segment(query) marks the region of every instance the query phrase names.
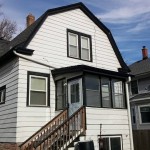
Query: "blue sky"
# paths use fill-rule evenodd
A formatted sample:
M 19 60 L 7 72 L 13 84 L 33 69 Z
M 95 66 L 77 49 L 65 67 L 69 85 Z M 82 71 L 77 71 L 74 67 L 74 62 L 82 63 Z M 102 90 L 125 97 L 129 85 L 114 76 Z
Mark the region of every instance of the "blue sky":
M 118 0 L 63 0 L 0 0 L 0 2 L 3 6 L 1 8 L 5 15 L 12 20 L 16 21 L 18 25 L 18 30 L 21 31 L 25 28 L 26 24 L 26 17 L 30 12 L 38 18 L 41 15 L 48 9 L 57 7 L 74 3 L 78 2 L 82 2 L 101 20 L 111 31 L 123 57 L 126 63 L 129 64 L 142 59 L 141 50 L 143 45 L 150 49 L 150 0 L 124 0 L 126 1 Z

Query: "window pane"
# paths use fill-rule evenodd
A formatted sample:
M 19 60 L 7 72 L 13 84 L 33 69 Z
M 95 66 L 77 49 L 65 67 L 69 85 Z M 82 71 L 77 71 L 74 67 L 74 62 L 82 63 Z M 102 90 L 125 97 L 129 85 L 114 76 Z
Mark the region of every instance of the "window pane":
M 64 84 L 65 84 L 65 80 L 59 80 L 61 81 L 57 81 L 56 85 L 57 93 L 57 99 L 56 97 L 57 101 L 57 105 L 56 103 L 57 109 L 57 110 L 62 109 L 66 107 L 66 88 Z
M 32 91 L 30 93 L 30 104 L 33 105 L 44 105 L 45 107 L 46 103 L 46 92 L 42 92 Z
M 132 119 L 132 123 L 135 124 L 136 122 L 135 109 L 136 108 L 131 108 Z
M 89 55 L 89 49 L 86 49 L 82 48 L 81 59 L 88 60 L 90 60 Z
M 141 107 L 140 109 L 141 115 L 141 119 L 142 123 L 150 123 L 150 106 L 146 106 L 148 107 Z
M 100 84 L 99 78 L 98 76 L 94 76 L 90 75 L 92 76 L 86 76 L 85 78 L 86 94 L 86 102 L 87 106 L 93 106 L 98 107 L 102 106 L 100 104 L 100 87 L 99 83 Z
M 109 138 L 103 138 L 103 149 L 101 150 L 110 150 L 109 147 Z
M 6 90 L 4 89 L 0 91 L 0 102 L 4 102 L 5 100 L 5 96 Z
M 131 81 L 131 90 L 132 94 L 138 94 L 138 89 L 137 80 L 133 81 Z
M 111 150 L 121 150 L 121 144 L 120 137 L 113 137 L 115 138 L 110 138 L 111 148 Z
M 82 42 L 81 40 L 82 46 L 82 48 L 89 49 L 89 44 L 88 39 L 90 39 L 86 37 L 82 37 Z
M 79 37 L 75 34 L 69 34 L 69 45 L 77 46 L 77 37 Z
M 113 102 L 113 106 L 116 108 L 125 108 L 125 103 L 123 91 L 123 85 L 122 81 L 117 80 L 113 79 L 112 82 L 112 90 Z
M 31 89 L 34 90 L 46 91 L 46 79 L 45 78 L 31 77 Z
M 69 47 L 69 56 L 77 58 L 78 57 L 78 53 L 77 46 L 72 46 L 71 44 Z
M 110 88 L 110 83 L 109 78 L 102 78 L 101 81 L 102 95 L 102 101 L 103 107 L 111 107 L 111 103 Z
M 79 102 L 79 83 L 75 83 L 77 84 L 72 84 L 71 87 L 71 103 Z

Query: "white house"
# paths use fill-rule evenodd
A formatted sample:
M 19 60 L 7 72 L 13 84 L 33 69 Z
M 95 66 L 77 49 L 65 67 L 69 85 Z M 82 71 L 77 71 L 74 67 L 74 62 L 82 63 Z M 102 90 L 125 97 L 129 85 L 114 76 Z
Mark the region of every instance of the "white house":
M 21 149 L 37 149 L 41 146 L 41 149 L 65 149 L 73 146 L 75 141 L 94 141 L 95 150 L 99 150 L 103 147 L 110 150 L 133 150 L 132 135 L 132 130 L 131 126 L 128 91 L 128 85 L 129 70 L 120 53 L 109 29 L 95 17 L 85 5 L 81 3 L 79 3 L 48 10 L 42 16 L 10 42 L 1 40 L 0 55 L 0 147 L 4 150 L 7 145 L 12 150 L 22 143 Z M 30 14 L 29 18 L 34 18 Z

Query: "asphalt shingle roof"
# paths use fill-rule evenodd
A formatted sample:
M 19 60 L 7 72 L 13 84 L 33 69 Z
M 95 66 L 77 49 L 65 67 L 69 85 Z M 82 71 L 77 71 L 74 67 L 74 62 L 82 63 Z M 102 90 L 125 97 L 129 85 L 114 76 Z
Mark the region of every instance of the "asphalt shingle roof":
M 134 75 L 138 75 L 143 74 L 150 72 L 150 58 L 142 60 L 141 60 L 134 63 L 129 66 L 129 67 L 131 71 L 130 73 Z
M 0 57 L 7 53 L 11 48 L 15 46 L 24 44 L 24 43 L 29 37 L 32 32 L 36 27 L 40 21 L 41 17 L 38 19 L 31 25 L 22 32 L 11 41 L 0 40 Z

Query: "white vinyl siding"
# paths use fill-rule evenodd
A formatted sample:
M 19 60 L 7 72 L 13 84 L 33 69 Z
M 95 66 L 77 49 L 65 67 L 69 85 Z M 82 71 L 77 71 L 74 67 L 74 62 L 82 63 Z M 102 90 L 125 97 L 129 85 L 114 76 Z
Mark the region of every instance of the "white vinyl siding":
M 105 69 L 109 70 L 116 71 L 121 67 L 106 34 L 92 21 L 79 9 L 75 9 L 70 11 L 54 15 L 48 16 L 47 18 L 29 44 L 27 48 L 35 50 L 33 55 L 33 59 L 37 59 L 40 61 L 45 62 L 49 61 L 49 63 L 57 68 L 76 65 L 82 64 Z M 77 59 L 73 59 L 69 57 L 67 57 L 67 34 L 66 30 L 68 29 L 72 29 L 72 30 L 87 34 L 87 35 L 91 35 L 92 41 L 92 62 L 85 61 Z
M 2 87 L 5 85 L 6 85 L 5 96 L 5 103 L 0 105 L 0 142 L 16 142 L 16 135 L 17 117 L 17 109 L 18 85 L 18 71 L 19 73 L 18 59 L 14 59 L 0 68 L 0 87 Z M 1 97 L 3 97 L 3 94 L 1 94 Z
M 101 128 L 101 135 L 110 135 L 108 136 L 115 135 L 121 135 L 122 137 L 123 150 L 131 150 L 130 143 L 130 136 L 129 129 L 128 114 L 127 110 L 121 109 L 114 109 L 102 108 L 98 108 L 86 107 L 86 121 L 87 125 L 86 136 L 86 140 L 92 139 L 94 142 L 95 150 L 99 150 L 99 145 L 98 141 L 100 133 L 100 124 L 102 125 Z

